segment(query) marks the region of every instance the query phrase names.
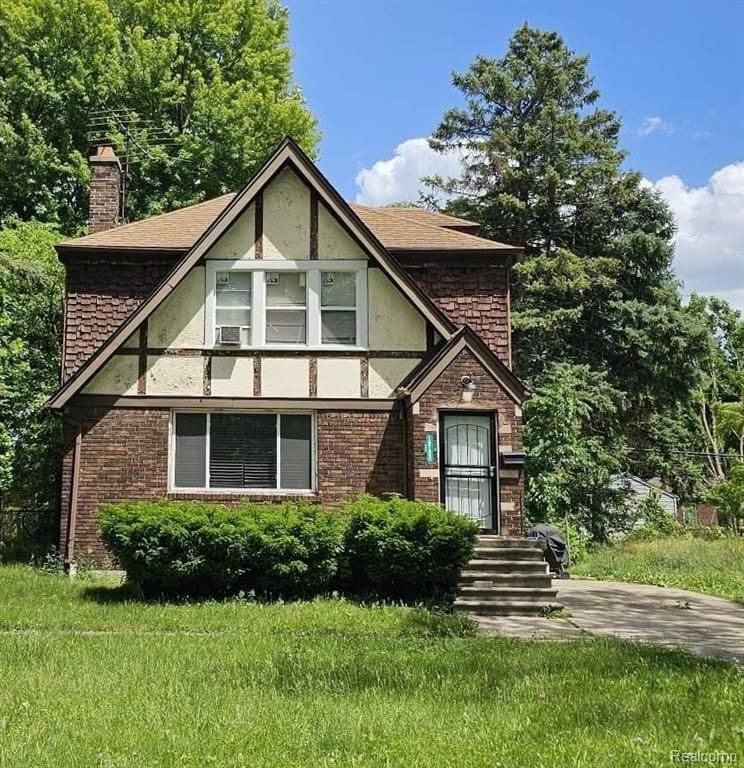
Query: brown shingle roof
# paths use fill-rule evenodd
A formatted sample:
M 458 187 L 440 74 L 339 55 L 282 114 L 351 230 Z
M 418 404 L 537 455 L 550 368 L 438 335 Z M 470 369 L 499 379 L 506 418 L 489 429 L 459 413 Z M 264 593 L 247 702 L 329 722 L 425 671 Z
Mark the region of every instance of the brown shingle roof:
M 155 250 L 167 249 L 189 250 L 199 237 L 234 197 L 234 192 L 201 203 L 189 206 L 164 214 L 158 215 L 61 243 L 61 247 L 88 248 L 94 249 L 105 248 L 145 248 Z
M 384 212 L 404 214 L 410 221 L 469 232 L 476 235 L 480 225 L 476 222 L 435 211 L 421 208 L 405 206 L 391 206 L 374 209 Z M 357 204 L 350 205 L 359 215 L 362 209 L 370 209 L 370 207 Z
M 402 208 L 375 208 L 356 205 L 351 206 L 364 223 L 381 241 L 387 249 L 399 251 L 436 251 L 443 250 L 477 252 L 518 251 L 518 248 L 463 232 L 451 229 L 447 226 L 432 223 L 440 218 L 446 220 L 452 218 L 441 214 L 430 214 L 428 222 L 420 213 L 429 213 L 420 209 Z
M 399 251 L 429 251 L 490 252 L 519 251 L 515 247 L 478 237 L 460 230 L 477 227 L 475 223 L 447 215 L 416 208 L 375 208 L 353 204 L 352 209 L 387 249 Z M 201 203 L 61 243 L 59 247 L 65 251 L 104 249 L 175 251 L 185 251 L 191 248 L 206 229 L 217 217 L 234 197 L 233 192 Z

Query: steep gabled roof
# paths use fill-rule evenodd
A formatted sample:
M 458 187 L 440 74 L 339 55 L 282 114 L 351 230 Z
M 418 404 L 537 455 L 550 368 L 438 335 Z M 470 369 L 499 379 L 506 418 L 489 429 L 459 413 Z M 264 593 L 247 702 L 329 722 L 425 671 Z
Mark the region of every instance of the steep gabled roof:
M 375 208 L 351 203 L 350 208 L 388 251 L 417 251 L 488 255 L 518 255 L 523 249 L 475 236 L 478 224 L 440 213 L 416 208 Z M 230 204 L 236 195 L 230 193 L 204 202 L 57 244 L 57 251 L 63 256 L 101 251 L 144 252 L 162 251 L 180 255 L 191 249 L 202 234 Z
M 477 222 L 464 219 L 447 214 L 422 208 L 409 206 L 387 206 L 377 209 L 397 214 L 402 215 L 415 222 L 468 232 L 472 234 L 476 234 L 480 226 Z M 357 210 L 370 207 L 357 204 L 351 206 Z
M 59 388 L 46 404 L 49 408 L 60 409 L 88 383 L 114 353 L 170 294 L 268 183 L 285 167 L 289 166 L 310 186 L 351 237 L 371 256 L 388 277 L 444 338 L 449 338 L 456 328 L 442 311 L 418 288 L 412 279 L 340 196 L 300 148 L 291 139 L 285 139 L 263 166 L 205 230 L 186 254 L 147 299 L 140 304 L 97 351 Z
M 416 209 L 376 208 L 354 205 L 352 207 L 371 230 L 382 234 L 383 242 L 388 249 L 394 251 L 419 251 L 426 252 L 441 251 L 487 255 L 516 255 L 521 253 L 523 249 L 479 237 L 469 233 L 456 230 L 437 222 L 440 215 L 444 220 L 450 217 Z M 410 211 L 419 211 L 413 215 Z
M 421 224 L 432 224 L 436 227 L 446 227 L 449 229 L 461 230 L 463 232 L 469 232 L 474 235 L 481 228 L 477 221 L 472 221 L 438 211 L 431 211 L 427 208 L 417 208 L 413 206 L 385 205 L 384 209 L 393 213 L 397 213 L 419 222 Z
M 491 350 L 469 326 L 463 325 L 441 347 L 433 357 L 424 361 L 411 372 L 398 389 L 410 396 L 412 404 L 420 399 L 436 380 L 463 350 L 468 350 L 504 389 L 514 402 L 520 405 L 528 396 L 529 392 L 515 375 Z
M 95 233 L 57 244 L 58 251 L 88 251 L 124 249 L 139 249 L 171 251 L 185 251 L 191 248 L 202 234 L 225 209 L 234 198 L 236 193 L 229 193 L 219 197 L 200 203 Z

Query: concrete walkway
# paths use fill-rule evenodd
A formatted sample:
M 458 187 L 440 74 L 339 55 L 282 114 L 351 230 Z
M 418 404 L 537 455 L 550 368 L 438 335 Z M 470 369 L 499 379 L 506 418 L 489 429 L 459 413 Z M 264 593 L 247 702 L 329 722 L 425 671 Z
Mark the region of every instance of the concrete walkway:
M 570 615 L 568 619 L 551 619 L 539 617 L 476 617 L 483 632 L 546 639 L 573 639 L 590 635 L 608 635 L 673 647 L 681 647 L 700 656 L 717 658 L 744 665 L 744 606 L 729 601 L 684 590 L 636 584 L 572 579 L 553 583 L 558 585 L 558 600 Z

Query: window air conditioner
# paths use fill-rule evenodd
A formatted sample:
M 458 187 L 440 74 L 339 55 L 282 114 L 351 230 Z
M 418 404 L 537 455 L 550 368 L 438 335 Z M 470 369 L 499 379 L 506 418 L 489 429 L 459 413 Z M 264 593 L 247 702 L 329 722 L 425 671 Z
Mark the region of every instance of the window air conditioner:
M 240 345 L 241 337 L 239 326 L 220 326 L 218 329 L 218 343 L 222 345 Z

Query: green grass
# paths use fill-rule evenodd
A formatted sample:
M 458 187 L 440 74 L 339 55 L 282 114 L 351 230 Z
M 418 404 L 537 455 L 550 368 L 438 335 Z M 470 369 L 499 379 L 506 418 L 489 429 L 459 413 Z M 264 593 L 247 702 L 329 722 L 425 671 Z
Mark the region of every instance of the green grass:
M 572 575 L 593 577 L 598 579 L 625 581 L 680 588 L 726 598 L 744 603 L 744 537 L 733 537 L 710 541 L 700 539 L 668 538 L 648 541 L 624 542 L 601 548 L 593 552 L 571 569 Z
M 669 750 L 725 750 L 744 755 L 744 674 L 737 668 L 672 651 L 603 639 L 563 643 L 474 636 L 467 621 L 393 606 L 362 607 L 334 599 L 274 606 L 235 602 L 182 605 L 126 602 L 115 588 L 44 574 L 24 567 L 0 567 L 0 766 L 27 768 L 191 766 L 249 767 L 404 766 L 467 768 L 505 766 L 667 766 Z

